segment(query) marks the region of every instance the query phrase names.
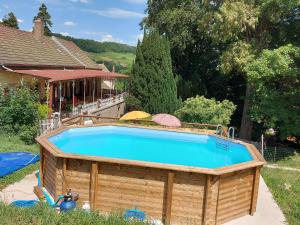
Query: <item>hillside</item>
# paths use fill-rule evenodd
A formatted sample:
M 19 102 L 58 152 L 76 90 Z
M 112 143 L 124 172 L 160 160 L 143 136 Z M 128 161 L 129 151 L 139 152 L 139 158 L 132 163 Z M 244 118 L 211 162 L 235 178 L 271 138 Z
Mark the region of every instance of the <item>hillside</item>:
M 134 59 L 135 55 L 136 47 L 125 44 L 118 43 L 112 42 L 100 42 L 92 40 L 75 38 L 68 36 L 64 36 L 60 34 L 54 34 L 54 36 L 67 40 L 74 42 L 77 46 L 88 53 L 95 62 L 100 63 L 104 63 L 110 71 L 114 65 L 117 72 L 125 68 L 130 67 Z

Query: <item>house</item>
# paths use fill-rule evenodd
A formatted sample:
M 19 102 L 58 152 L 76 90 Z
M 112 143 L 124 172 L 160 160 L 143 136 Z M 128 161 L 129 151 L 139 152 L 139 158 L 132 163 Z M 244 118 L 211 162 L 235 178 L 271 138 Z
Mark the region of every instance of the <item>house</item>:
M 116 93 L 114 82 L 117 79 L 124 79 L 128 76 L 108 71 L 104 65 L 99 65 L 90 59 L 88 55 L 72 42 L 61 39 L 61 38 L 45 36 L 43 22 L 39 19 L 34 22 L 34 28 L 32 32 L 27 32 L 4 26 L 0 24 L 0 85 L 6 89 L 17 87 L 23 82 L 38 90 L 41 102 L 46 103 L 55 111 L 61 113 L 71 110 L 73 114 L 79 113 L 79 109 L 86 109 L 97 108 L 105 99 L 113 97 Z

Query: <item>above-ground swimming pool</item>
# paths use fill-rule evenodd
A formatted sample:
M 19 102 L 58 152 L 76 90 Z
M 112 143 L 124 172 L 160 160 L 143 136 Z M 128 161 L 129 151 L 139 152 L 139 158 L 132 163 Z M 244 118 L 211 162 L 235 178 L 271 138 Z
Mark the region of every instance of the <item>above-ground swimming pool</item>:
M 216 135 L 210 135 L 195 129 L 166 129 L 162 128 L 109 124 L 100 124 L 99 126 L 87 127 L 66 127 L 36 139 L 41 144 L 41 178 L 43 185 L 54 199 L 70 188 L 81 195 L 80 202 L 90 201 L 92 209 L 105 213 L 137 208 L 145 212 L 149 220 L 159 220 L 166 224 L 220 224 L 246 214 L 254 214 L 256 207 L 260 169 L 265 162 L 255 147 L 247 143 L 226 139 Z
M 153 130 L 147 129 L 116 126 L 98 126 L 100 127 L 79 128 L 75 128 L 64 131 L 50 138 L 48 140 L 65 153 L 123 159 L 132 160 L 136 160 L 159 163 L 208 168 L 217 168 L 250 161 L 253 159 L 245 146 L 240 144 L 212 136 L 178 132 Z

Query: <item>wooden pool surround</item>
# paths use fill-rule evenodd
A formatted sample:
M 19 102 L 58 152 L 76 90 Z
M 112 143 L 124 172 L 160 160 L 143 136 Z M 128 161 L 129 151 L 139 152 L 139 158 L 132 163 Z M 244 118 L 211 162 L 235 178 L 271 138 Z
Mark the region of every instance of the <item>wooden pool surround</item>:
M 79 155 L 64 153 L 47 140 L 48 138 L 70 128 L 85 127 L 76 125 L 60 128 L 46 135 L 38 137 L 37 141 L 40 145 L 40 153 L 41 159 L 40 174 L 42 184 L 55 199 L 69 189 L 80 194 L 79 205 L 85 201 L 89 201 L 92 209 L 104 213 L 122 211 L 136 207 L 145 212 L 149 219 L 159 219 L 165 224 L 184 224 L 211 225 L 222 224 L 233 219 L 249 214 L 253 215 L 256 210 L 260 173 L 261 168 L 265 161 L 257 149 L 251 144 L 230 139 L 230 141 L 239 143 L 245 146 L 253 157 L 252 161 L 224 167 L 216 169 L 212 169 L 130 160 Z M 215 135 L 208 131 L 188 128 L 165 128 L 153 126 L 144 126 L 113 123 L 102 123 L 93 126 L 120 126 L 203 134 L 207 134 L 229 140 L 226 138 Z

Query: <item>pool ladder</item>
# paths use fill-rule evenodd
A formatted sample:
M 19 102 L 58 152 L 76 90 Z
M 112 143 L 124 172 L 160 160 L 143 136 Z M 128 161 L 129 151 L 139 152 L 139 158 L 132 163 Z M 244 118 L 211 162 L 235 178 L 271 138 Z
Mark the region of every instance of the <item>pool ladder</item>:
M 217 138 L 216 141 L 216 147 L 223 150 L 229 150 L 229 145 L 228 141 L 224 140 L 220 138 Z
M 222 136 L 223 130 L 223 126 L 219 124 L 218 124 L 216 128 L 216 135 L 218 135 Z
M 230 138 L 234 139 L 235 135 L 235 128 L 234 127 L 230 127 L 228 130 L 227 135 L 228 138 Z

